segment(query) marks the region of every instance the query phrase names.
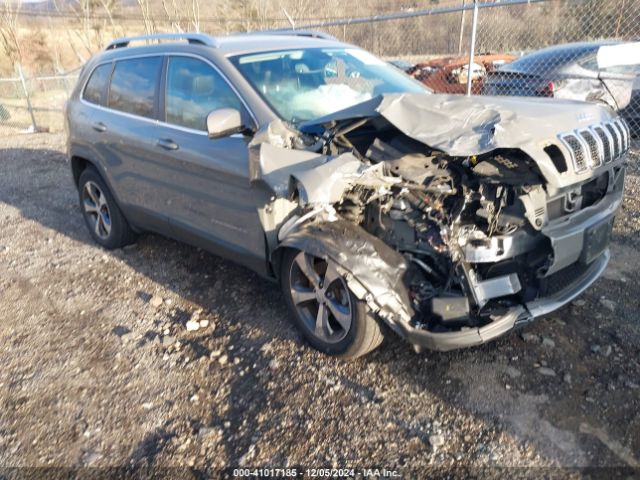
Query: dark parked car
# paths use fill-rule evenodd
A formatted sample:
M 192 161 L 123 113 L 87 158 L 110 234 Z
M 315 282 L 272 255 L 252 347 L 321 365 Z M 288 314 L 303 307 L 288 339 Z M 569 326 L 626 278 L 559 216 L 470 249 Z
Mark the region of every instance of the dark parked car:
M 489 95 L 535 96 L 581 100 L 605 103 L 621 113 L 636 134 L 640 132 L 640 93 L 637 79 L 640 74 L 640 43 L 623 43 L 610 41 L 565 44 L 538 50 L 501 67 L 489 74 L 484 84 L 483 93 Z
M 274 35 L 241 35 L 219 38 L 198 34 L 177 34 L 118 39 L 87 63 L 66 106 L 69 160 L 86 226 L 96 243 L 112 250 L 134 241 L 138 232 L 151 231 L 193 244 L 239 263 L 280 284 L 292 318 L 311 345 L 328 354 L 355 358 L 380 345 L 384 327 L 404 337 L 417 349 L 445 350 L 481 344 L 565 305 L 591 285 L 608 265 L 611 224 L 622 199 L 629 134 L 626 124 L 610 108 L 585 102 L 433 94 L 423 85 L 364 50 L 331 39 L 280 34 Z M 133 41 L 164 40 L 160 44 L 132 46 Z

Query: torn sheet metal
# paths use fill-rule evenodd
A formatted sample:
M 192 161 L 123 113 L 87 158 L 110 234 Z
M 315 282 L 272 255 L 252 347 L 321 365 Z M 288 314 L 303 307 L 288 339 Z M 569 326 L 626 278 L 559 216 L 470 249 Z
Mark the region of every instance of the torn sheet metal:
M 289 198 L 296 183 L 300 183 L 301 200 L 305 204 L 330 204 L 339 201 L 346 188 L 364 173 L 366 168 L 364 164 L 352 154 L 348 153 L 337 156 L 328 156 L 302 150 L 293 150 L 274 146 L 269 143 L 264 143 L 255 146 L 252 152 L 251 167 L 251 182 L 260 180 L 266 183 L 278 197 Z
M 555 137 L 558 124 L 579 124 L 583 122 L 587 125 L 612 118 L 610 111 L 603 106 L 551 99 L 543 99 L 472 96 L 474 97 L 405 94 L 385 97 L 378 108 L 381 115 L 408 136 L 425 144 L 453 156 L 479 155 L 498 148 L 521 148 L 529 144 Z
M 384 176 L 382 164 L 371 166 L 367 165 L 349 152 L 336 156 L 327 156 L 302 150 L 293 150 L 276 147 L 266 142 L 256 146 L 252 154 L 254 158 L 251 162 L 252 168 L 251 181 L 263 180 L 278 197 L 290 198 L 294 188 L 299 188 L 301 204 L 332 204 L 340 201 L 345 190 L 356 183 L 373 187 L 383 187 L 401 182 L 401 178 Z
M 491 299 L 513 294 L 519 292 L 522 288 L 517 274 L 513 273 L 480 281 L 477 274 L 473 269 L 469 269 L 466 273 L 469 281 L 470 288 L 477 305 L 481 308 Z
M 269 144 L 275 147 L 284 148 L 293 148 L 294 143 L 298 133 L 282 120 L 274 120 L 265 126 L 259 129 L 254 135 L 249 145 L 250 148 L 261 144 Z
M 294 172 L 291 176 L 302 186 L 300 194 L 306 198 L 301 198 L 302 204 L 332 204 L 340 201 L 344 192 L 348 187 L 357 177 L 361 176 L 366 166 L 358 159 L 353 155 L 349 153 L 345 153 L 336 157 L 328 157 L 329 161 L 322 164 L 303 171 Z
M 272 189 L 277 196 L 286 197 L 290 178 L 293 173 L 315 167 L 327 162 L 330 158 L 317 152 L 321 147 L 313 145 L 305 145 L 301 134 L 281 120 L 275 120 L 262 128 L 255 134 L 249 145 L 249 177 L 251 182 L 263 181 Z
M 406 135 L 431 147 L 455 156 L 474 155 L 497 148 L 497 139 L 502 129 L 516 118 L 515 112 L 502 110 L 491 105 L 477 102 L 474 97 L 438 97 L 422 95 L 424 96 L 401 96 L 393 98 L 385 98 L 378 109 L 381 115 Z M 524 138 L 520 141 L 529 141 L 529 138 Z
M 379 239 L 368 233 L 358 226 L 345 220 L 339 219 L 335 222 L 306 224 L 286 237 L 280 246 L 296 248 L 312 254 L 320 258 L 332 258 L 345 272 L 347 281 L 354 294 L 367 302 L 371 306 L 375 306 L 375 311 L 392 323 L 400 320 L 408 322 L 413 315 L 408 293 L 404 281 L 404 276 L 409 265 L 402 255 Z
M 407 93 L 382 95 L 371 100 L 314 121 L 314 125 L 349 119 L 381 116 L 406 135 L 434 149 L 440 150 L 452 156 L 467 156 L 484 154 L 498 148 L 521 148 L 539 142 L 545 143 L 556 137 L 558 124 L 588 125 L 609 120 L 614 116 L 606 106 L 568 100 L 564 101 L 555 99 L 477 96 L 436 95 Z M 303 130 L 313 124 L 302 125 Z
M 294 150 L 274 146 L 269 143 L 263 143 L 250 147 L 250 182 L 262 181 L 266 183 L 278 197 L 288 197 L 289 182 L 292 175 L 314 168 L 327 162 L 329 157 L 316 153 L 300 150 Z
M 295 181 L 302 187 L 304 198 L 302 203 L 315 204 L 331 204 L 341 201 L 346 190 L 353 185 L 361 185 L 376 189 L 384 189 L 394 184 L 399 184 L 402 180 L 398 177 L 385 176 L 383 171 L 384 165 L 380 164 L 369 166 L 365 164 L 350 153 L 346 153 L 332 159 L 326 163 L 302 172 L 298 172 L 292 175 Z

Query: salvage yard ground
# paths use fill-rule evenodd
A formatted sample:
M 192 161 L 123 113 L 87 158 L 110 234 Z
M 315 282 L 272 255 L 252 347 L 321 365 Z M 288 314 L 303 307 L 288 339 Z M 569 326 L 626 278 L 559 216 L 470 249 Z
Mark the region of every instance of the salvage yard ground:
M 0 466 L 124 466 L 135 469 L 150 466 L 213 468 L 225 466 L 385 467 L 398 469 L 409 479 L 412 471 L 427 468 L 514 466 L 525 467 L 640 467 L 640 155 L 631 155 L 626 197 L 614 229 L 611 263 L 604 276 L 583 296 L 558 312 L 490 344 L 458 352 L 415 354 L 408 345 L 391 334 L 380 349 L 352 363 L 330 359 L 308 348 L 290 324 L 280 290 L 249 271 L 200 250 L 154 235 L 143 235 L 136 245 L 109 253 L 94 244 L 85 229 L 63 151 L 64 139 L 59 133 L 0 137 Z M 202 322 L 198 331 L 186 331 L 188 320 Z

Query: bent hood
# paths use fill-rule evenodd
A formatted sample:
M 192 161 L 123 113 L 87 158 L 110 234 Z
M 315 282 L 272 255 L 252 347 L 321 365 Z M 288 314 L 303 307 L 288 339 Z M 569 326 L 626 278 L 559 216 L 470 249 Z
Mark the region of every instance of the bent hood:
M 381 116 L 406 135 L 434 149 L 440 150 L 452 156 L 467 156 L 483 154 L 498 148 L 515 148 L 526 149 L 553 141 L 559 132 L 566 132 L 610 120 L 615 114 L 606 106 L 577 101 L 539 98 L 507 97 L 411 94 L 384 94 L 365 102 L 305 124 L 301 129 L 328 122 L 369 117 Z

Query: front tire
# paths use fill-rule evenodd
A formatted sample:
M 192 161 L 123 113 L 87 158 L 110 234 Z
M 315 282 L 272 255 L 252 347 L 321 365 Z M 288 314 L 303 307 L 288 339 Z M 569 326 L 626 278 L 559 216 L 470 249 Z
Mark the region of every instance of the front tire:
M 113 196 L 98 172 L 93 167 L 89 167 L 81 173 L 78 183 L 79 200 L 85 223 L 94 241 L 105 248 L 110 249 L 120 248 L 134 242 L 136 237 L 117 204 Z
M 294 322 L 311 346 L 326 354 L 347 359 L 353 359 L 366 354 L 379 346 L 383 339 L 380 325 L 370 312 L 366 302 L 357 299 L 348 287 L 344 278 L 338 273 L 335 263 L 331 260 L 325 260 L 295 249 L 289 249 L 284 253 L 281 268 L 281 286 L 288 306 L 292 314 Z

